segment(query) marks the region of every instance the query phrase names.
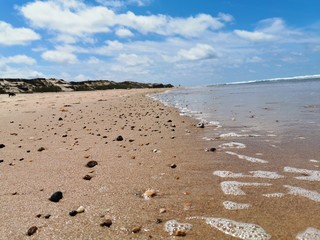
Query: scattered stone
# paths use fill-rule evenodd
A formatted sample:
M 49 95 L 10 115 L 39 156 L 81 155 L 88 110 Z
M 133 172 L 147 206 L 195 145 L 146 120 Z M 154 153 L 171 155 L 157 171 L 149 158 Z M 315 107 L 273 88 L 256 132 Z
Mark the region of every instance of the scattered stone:
M 67 137 L 67 134 L 63 134 L 65 135 L 62 135 L 62 137 Z
M 82 178 L 85 180 L 91 180 L 93 178 L 89 175 L 86 175 Z
M 204 122 L 202 121 L 203 122 L 199 122 L 196 127 L 199 128 L 204 128 L 205 126 Z
M 159 210 L 159 214 L 160 212 L 161 214 L 166 212 L 166 209 L 164 208 L 160 208 Z
M 163 222 L 163 220 L 158 218 L 157 220 L 156 218 L 156 224 L 159 224 Z
M 123 141 L 123 138 L 120 134 L 116 139 L 116 141 Z
M 186 231 L 184 230 L 178 230 L 174 232 L 173 235 L 174 236 L 186 236 Z
M 97 161 L 90 161 L 85 165 L 89 168 L 92 168 L 96 166 L 97 165 L 98 165 Z
M 62 121 L 64 119 L 61 117 L 57 120 Z
M 1 159 L 0 162 L 1 163 L 5 161 Z
M 208 152 L 215 152 L 216 150 L 217 149 L 213 147 L 211 148 L 206 148 L 205 151 Z
M 41 147 L 37 150 L 40 152 L 44 151 L 46 149 L 43 147 Z
M 75 210 L 73 210 L 69 212 L 69 215 L 71 216 L 75 216 L 79 213 Z
M 82 206 L 81 206 L 75 211 L 78 213 L 83 213 L 85 210 L 86 209 Z
M 49 199 L 50 201 L 55 202 L 59 202 L 63 197 L 63 195 L 61 191 L 56 191 L 58 192 L 53 193 Z
M 46 219 L 49 219 L 51 216 L 51 214 L 47 214 L 43 217 Z
M 177 165 L 176 164 L 172 164 L 169 166 L 173 169 L 177 167 Z
M 32 226 L 32 228 L 31 226 L 27 232 L 27 235 L 30 236 L 31 236 L 37 232 L 38 228 L 36 226 Z
M 109 228 L 112 224 L 112 220 L 110 219 L 108 219 L 106 220 L 99 225 L 102 227 L 108 227 Z
M 4 144 L 0 144 L 0 148 L 4 148 L 6 146 Z
M 141 226 L 137 226 L 132 229 L 132 233 L 137 233 L 141 231 Z
M 37 214 L 36 217 L 39 218 L 43 215 L 41 214 Z
M 151 199 L 152 197 L 156 196 L 156 191 L 152 189 L 150 189 L 146 190 L 143 194 L 143 198 L 147 200 Z

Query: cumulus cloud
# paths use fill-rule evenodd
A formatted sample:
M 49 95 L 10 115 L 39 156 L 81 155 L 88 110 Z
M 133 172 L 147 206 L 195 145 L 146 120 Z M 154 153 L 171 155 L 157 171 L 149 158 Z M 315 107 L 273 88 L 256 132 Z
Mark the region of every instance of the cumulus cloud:
M 267 34 L 263 32 L 256 31 L 252 32 L 243 30 L 235 30 L 234 33 L 241 38 L 251 41 L 269 41 L 275 39 L 275 36 L 270 34 Z
M 113 41 L 108 40 L 104 46 L 94 49 L 92 49 L 92 52 L 96 53 L 94 54 L 107 55 L 113 55 L 115 51 L 116 52 L 122 49 L 123 48 L 123 44 L 117 40 Z
M 219 14 L 218 18 L 207 14 L 200 14 L 185 18 L 177 18 L 164 15 L 137 15 L 130 11 L 120 14 L 105 6 L 99 6 L 85 5 L 83 2 L 70 0 L 66 1 L 58 0 L 48 0 L 46 1 L 37 1 L 26 4 L 20 8 L 22 14 L 34 27 L 47 30 L 58 34 L 58 40 L 66 42 L 75 42 L 81 38 L 90 36 L 99 33 L 107 33 L 113 31 L 120 37 L 128 36 L 133 33 L 129 29 L 145 34 L 154 33 L 159 35 L 168 36 L 179 35 L 185 37 L 194 37 L 208 30 L 214 30 L 222 28 L 226 22 L 232 21 L 232 16 L 227 14 Z M 131 0 L 139 5 L 144 5 L 146 1 Z M 118 1 L 106 1 L 114 4 Z
M 0 44 L 5 45 L 22 45 L 32 41 L 39 40 L 41 37 L 37 33 L 30 29 L 26 28 L 15 28 L 11 25 L 5 22 L 1 21 L 0 22 Z
M 214 48 L 209 45 L 205 44 L 197 44 L 196 46 L 188 50 L 183 49 L 178 52 L 178 56 L 180 59 L 187 60 L 200 60 L 216 58 L 218 57 L 218 55 Z
M 115 34 L 119 37 L 124 38 L 128 38 L 134 36 L 134 35 L 130 30 L 123 28 L 119 28 L 121 29 L 116 30 Z
M 14 55 L 16 56 L 4 57 L 0 58 L 0 62 L 7 64 L 12 64 L 10 63 L 17 64 L 21 64 L 32 65 L 36 64 L 36 60 L 32 58 L 25 55 Z
M 60 51 L 54 50 L 49 50 L 51 51 L 47 51 L 43 53 L 42 53 L 41 57 L 45 60 L 47 61 L 61 63 L 68 63 L 73 64 L 78 62 L 77 56 L 73 54 L 74 53 Z

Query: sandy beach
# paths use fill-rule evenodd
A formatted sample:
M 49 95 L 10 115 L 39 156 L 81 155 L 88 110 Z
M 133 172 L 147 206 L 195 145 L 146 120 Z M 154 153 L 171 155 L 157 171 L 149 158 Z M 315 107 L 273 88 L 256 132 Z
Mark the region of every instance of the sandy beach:
M 235 140 L 252 147 L 246 149 L 225 147 L 224 143 L 233 141 L 232 137 L 227 139 L 219 138 L 209 142 L 203 139 L 203 133 L 211 127 L 197 128 L 197 121 L 181 115 L 176 111 L 144 95 L 161 91 L 162 90 L 142 90 L 118 90 L 86 92 L 22 94 L 10 98 L 6 95 L 0 95 L 0 131 L 2 148 L 0 150 L 0 239 L 201 239 L 237 239 L 218 229 L 221 225 L 214 227 L 214 222 L 219 218 L 254 224 L 262 228 L 254 228 L 259 237 L 249 237 L 241 239 L 295 239 L 297 235 L 310 227 L 320 229 L 319 207 L 319 181 L 300 181 L 293 177 L 301 175 L 297 170 L 288 168 L 283 172 L 283 159 L 277 159 L 279 149 L 265 147 L 257 139 L 245 138 Z M 253 171 L 274 171 L 282 177 L 261 178 L 245 176 L 241 181 L 249 184 L 238 186 L 233 177 L 226 178 L 224 171 L 248 174 Z M 297 184 L 314 193 L 305 197 L 298 194 L 289 194 L 267 197 L 261 196 L 273 193 L 294 192 L 291 186 Z M 231 210 L 224 207 L 229 202 L 250 204 L 250 208 Z M 64 196 L 57 202 L 49 201 L 50 195 L 60 190 Z M 175 220 L 180 223 L 180 228 L 170 228 L 169 220 Z M 74 216 L 70 216 L 70 212 L 81 207 L 85 208 Z M 91 168 L 85 165 L 90 161 L 96 161 L 96 165 Z M 246 194 L 232 194 L 241 188 Z M 34 226 L 36 230 L 28 236 L 28 230 Z M 264 164 L 263 160 L 273 160 L 271 164 Z M 309 168 L 318 163 L 308 162 Z M 256 155 L 257 152 L 264 152 L 263 156 Z M 301 174 L 309 176 L 309 172 Z M 225 185 L 227 190 L 223 191 Z

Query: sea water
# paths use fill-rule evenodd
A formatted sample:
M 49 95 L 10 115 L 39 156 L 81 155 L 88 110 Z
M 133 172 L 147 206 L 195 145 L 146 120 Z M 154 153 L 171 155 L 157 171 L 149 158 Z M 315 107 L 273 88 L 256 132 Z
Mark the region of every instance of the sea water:
M 320 132 L 320 78 L 317 79 L 269 81 L 246 83 L 226 84 L 177 89 L 161 94 L 155 95 L 155 98 L 170 106 L 174 106 L 180 110 L 181 114 L 191 116 L 200 120 L 204 120 L 218 127 L 222 125 L 222 127 L 232 129 L 239 127 L 253 131 L 262 132 L 266 135 L 275 137 L 280 134 L 292 137 L 317 136 Z M 245 136 L 247 133 L 240 133 L 226 132 L 222 134 Z

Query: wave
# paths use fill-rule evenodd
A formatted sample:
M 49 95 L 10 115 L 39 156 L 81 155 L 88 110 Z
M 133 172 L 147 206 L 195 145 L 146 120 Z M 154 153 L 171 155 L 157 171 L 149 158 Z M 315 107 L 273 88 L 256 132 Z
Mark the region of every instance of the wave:
M 237 82 L 224 83 L 212 84 L 208 85 L 208 87 L 215 86 L 235 85 L 244 84 L 249 84 L 264 83 L 273 82 L 292 81 L 316 81 L 320 80 L 320 74 L 318 75 L 311 75 L 297 76 L 291 77 L 277 78 L 267 79 L 253 80 Z

